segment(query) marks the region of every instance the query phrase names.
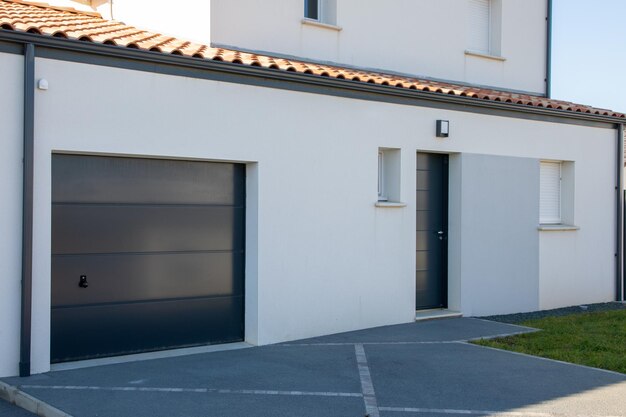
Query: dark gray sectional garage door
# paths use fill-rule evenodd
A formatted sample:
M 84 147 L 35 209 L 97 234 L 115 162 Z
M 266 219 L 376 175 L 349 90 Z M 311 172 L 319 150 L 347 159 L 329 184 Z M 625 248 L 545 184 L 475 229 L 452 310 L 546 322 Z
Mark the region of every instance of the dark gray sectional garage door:
M 68 155 L 54 155 L 52 162 L 52 313 L 51 359 L 56 362 L 204 344 L 238 341 L 243 339 L 244 302 L 244 238 L 245 166 L 235 164 Z

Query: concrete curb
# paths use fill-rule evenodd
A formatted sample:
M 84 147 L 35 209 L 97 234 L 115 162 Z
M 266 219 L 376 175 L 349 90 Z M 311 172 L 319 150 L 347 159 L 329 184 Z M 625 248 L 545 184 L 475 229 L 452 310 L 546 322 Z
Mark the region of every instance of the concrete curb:
M 487 336 L 473 338 L 460 341 L 461 343 L 468 342 L 470 343 L 482 340 L 490 340 L 507 337 L 534 333 L 543 331 L 542 329 L 538 329 L 530 328 L 526 327 L 525 329 L 517 332 L 505 333 Z M 522 326 L 517 326 L 520 327 Z
M 41 417 L 72 417 L 72 416 L 22 391 L 17 388 L 0 381 L 0 399 L 4 400 Z

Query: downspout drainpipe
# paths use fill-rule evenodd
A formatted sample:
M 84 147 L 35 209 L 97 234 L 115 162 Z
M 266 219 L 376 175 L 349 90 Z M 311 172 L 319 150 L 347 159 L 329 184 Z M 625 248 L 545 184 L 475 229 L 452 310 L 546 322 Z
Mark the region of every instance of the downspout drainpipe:
M 553 4 L 553 0 L 548 0 L 547 21 L 547 32 L 546 67 L 546 97 L 551 99 L 551 88 L 552 54 L 552 26 Z
M 616 252 L 616 301 L 624 301 L 624 262 L 626 250 L 624 246 L 624 186 L 623 182 L 624 160 L 624 124 L 618 124 L 617 129 L 617 159 L 616 188 L 617 202 L 616 207 L 617 211 Z
M 33 184 L 34 136 L 34 99 L 35 89 L 34 68 L 35 64 L 34 55 L 35 48 L 33 44 L 26 44 L 24 52 L 23 131 L 23 197 L 22 238 L 21 316 L 20 352 L 19 373 L 21 377 L 30 376 L 31 370 L 31 346 L 32 280 L 33 236 Z

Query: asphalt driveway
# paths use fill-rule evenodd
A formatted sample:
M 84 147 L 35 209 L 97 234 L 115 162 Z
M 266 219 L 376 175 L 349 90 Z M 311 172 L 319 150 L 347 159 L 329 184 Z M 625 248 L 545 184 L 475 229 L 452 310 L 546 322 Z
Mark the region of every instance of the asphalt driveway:
M 368 415 L 391 417 L 489 415 L 542 417 L 563 416 L 626 416 L 626 375 L 522 355 L 469 344 L 466 340 L 529 331 L 522 327 L 476 319 L 460 318 L 376 328 L 276 345 L 54 372 L 25 378 L 8 378 L 3 381 L 75 417 L 92 416 L 173 417 L 238 416 L 343 417 Z
M 5 417 L 33 417 L 36 415 L 16 406 L 0 399 L 0 416 Z

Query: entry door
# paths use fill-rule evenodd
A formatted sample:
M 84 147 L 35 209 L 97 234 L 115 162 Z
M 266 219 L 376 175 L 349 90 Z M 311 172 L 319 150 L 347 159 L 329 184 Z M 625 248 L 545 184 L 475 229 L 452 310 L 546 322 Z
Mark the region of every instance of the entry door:
M 417 209 L 416 254 L 416 309 L 441 308 L 447 307 L 447 234 L 448 212 L 448 156 L 440 154 L 417 153 L 417 179 L 416 204 Z
M 244 307 L 244 236 L 245 166 L 235 164 L 69 155 L 54 155 L 52 159 L 52 273 L 51 360 L 57 362 L 206 344 L 238 341 L 243 339 Z

